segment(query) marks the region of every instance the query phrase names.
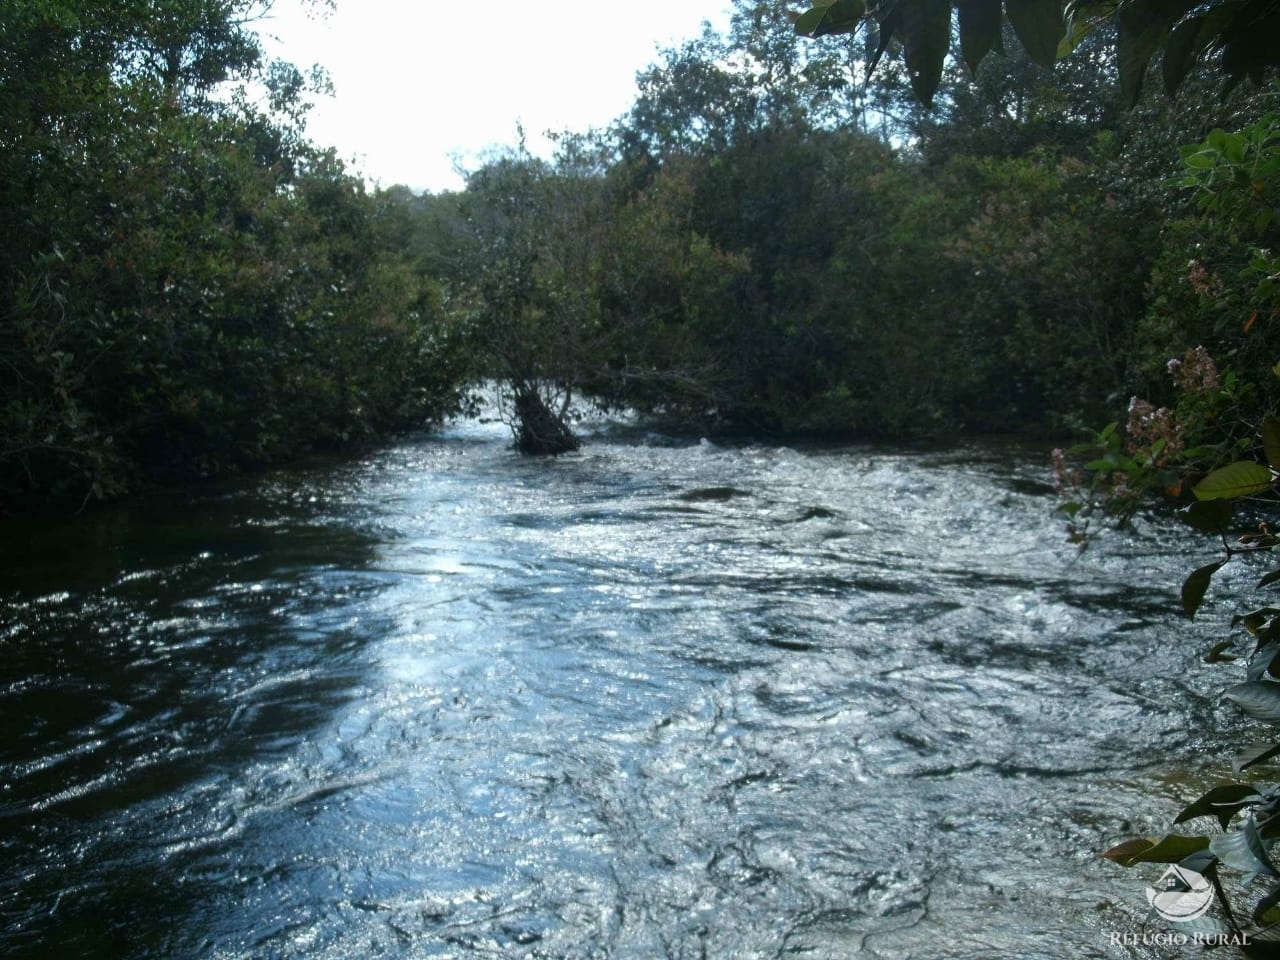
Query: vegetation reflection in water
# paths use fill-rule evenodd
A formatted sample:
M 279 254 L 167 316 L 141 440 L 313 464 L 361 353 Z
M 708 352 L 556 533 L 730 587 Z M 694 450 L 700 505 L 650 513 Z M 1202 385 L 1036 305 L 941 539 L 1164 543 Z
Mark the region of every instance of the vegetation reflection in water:
M 1195 536 L 1163 527 L 1077 555 L 1055 530 L 1045 466 L 1015 450 L 976 447 L 928 452 L 696 444 L 604 431 L 583 452 L 545 464 L 518 460 L 502 432 L 464 424 L 442 439 L 406 444 L 353 466 L 324 466 L 99 513 L 81 522 L 92 551 L 47 529 L 9 542 L 7 590 L 3 752 L 5 951 L 82 956 L 645 956 L 931 955 L 1116 955 L 1107 934 L 1142 928 L 1144 876 L 1119 874 L 1095 854 L 1137 826 L 1117 819 L 1136 808 L 1166 820 L 1186 791 L 1131 772 L 1135 755 L 1162 771 L 1185 763 L 1191 731 L 1211 728 L 1194 644 L 1161 644 L 1171 614 L 1150 583 L 1176 583 Z M 1220 773 L 1210 758 L 1191 780 Z

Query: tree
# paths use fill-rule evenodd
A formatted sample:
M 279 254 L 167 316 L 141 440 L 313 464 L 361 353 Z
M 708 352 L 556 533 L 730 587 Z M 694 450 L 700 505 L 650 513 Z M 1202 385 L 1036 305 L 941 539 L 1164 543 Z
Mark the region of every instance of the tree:
M 0 220 L 7 228 L 0 266 L 0 512 L 65 496 L 79 501 L 125 493 L 142 485 L 250 467 L 315 449 L 361 442 L 389 429 L 433 419 L 451 405 L 456 340 L 444 326 L 436 290 L 385 242 L 374 202 L 329 152 L 314 148 L 302 136 L 307 97 L 317 86 L 288 64 L 266 64 L 250 26 L 262 7 L 251 0 L 140 0 L 112 5 L 46 0 L 6 0 L 0 35 Z
M 557 454 L 577 449 L 580 443 L 567 422 L 572 404 L 584 380 L 598 363 L 601 333 L 593 277 L 596 237 L 604 218 L 601 212 L 603 182 L 600 167 L 585 138 L 566 138 L 554 165 L 530 155 L 523 143 L 470 174 L 460 205 L 467 254 L 458 279 L 472 296 L 471 328 L 484 373 L 502 383 L 518 450 L 533 454 Z
M 624 156 L 636 162 L 644 156 L 655 162 L 675 153 L 713 152 L 724 149 L 750 127 L 757 108 L 748 77 L 728 65 L 729 52 L 723 38 L 708 27 L 699 38 L 674 49 L 662 50 L 661 61 L 637 75 L 638 97 L 618 131 Z

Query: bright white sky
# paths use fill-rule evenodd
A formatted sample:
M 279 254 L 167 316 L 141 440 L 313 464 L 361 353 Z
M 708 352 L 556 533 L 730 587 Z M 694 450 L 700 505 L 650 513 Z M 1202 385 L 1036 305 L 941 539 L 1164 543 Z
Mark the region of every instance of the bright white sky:
M 463 186 L 454 166 L 475 169 L 488 149 L 516 143 L 516 123 L 523 124 L 531 151 L 547 155 L 544 131 L 581 131 L 604 126 L 625 112 L 635 98 L 635 73 L 657 60 L 657 49 L 699 36 L 704 19 L 720 30 L 728 25 L 728 0 L 646 0 L 625 4 L 577 0 L 338 0 L 337 12 L 319 20 L 304 13 L 301 0 L 276 0 L 270 18 L 259 27 L 271 54 L 285 58 L 305 70 L 317 62 L 329 70 L 336 91 L 334 99 L 319 101 L 310 115 L 307 132 L 316 143 L 332 147 L 370 182 L 388 186 L 398 183 L 435 192 Z

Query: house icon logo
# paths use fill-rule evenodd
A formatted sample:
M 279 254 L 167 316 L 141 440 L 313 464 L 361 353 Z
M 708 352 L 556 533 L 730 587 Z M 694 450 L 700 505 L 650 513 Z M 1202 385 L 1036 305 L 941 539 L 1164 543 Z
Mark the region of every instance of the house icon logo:
M 1168 921 L 1183 922 L 1198 918 L 1206 912 L 1213 900 L 1214 892 L 1208 880 L 1198 872 L 1173 864 L 1163 875 L 1154 887 L 1145 888 L 1147 899 L 1157 914 Z

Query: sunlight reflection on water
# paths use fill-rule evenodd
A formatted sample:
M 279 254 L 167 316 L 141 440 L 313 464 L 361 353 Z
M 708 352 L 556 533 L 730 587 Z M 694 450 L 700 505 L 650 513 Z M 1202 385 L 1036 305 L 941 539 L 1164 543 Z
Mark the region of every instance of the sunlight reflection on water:
M 469 425 L 350 464 L 301 469 L 88 519 L 89 563 L 49 538 L 23 546 L 33 574 L 4 598 L 11 657 L 4 674 L 2 948 L 74 956 L 887 956 L 1111 956 L 1103 932 L 1140 923 L 1142 878 L 1096 861 L 1134 815 L 1167 819 L 1179 801 L 1133 769 L 1138 754 L 1160 768 L 1197 763 L 1188 717 L 1208 707 L 1186 693 L 1198 679 L 1196 639 L 1167 642 L 1169 598 L 1152 599 L 1151 583 L 1178 583 L 1190 535 L 1163 527 L 1077 555 L 1064 546 L 1039 460 L 996 446 L 933 452 L 695 444 L 603 430 L 582 453 L 543 463 L 516 458 L 501 425 Z

